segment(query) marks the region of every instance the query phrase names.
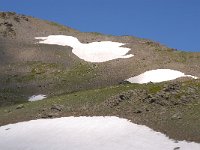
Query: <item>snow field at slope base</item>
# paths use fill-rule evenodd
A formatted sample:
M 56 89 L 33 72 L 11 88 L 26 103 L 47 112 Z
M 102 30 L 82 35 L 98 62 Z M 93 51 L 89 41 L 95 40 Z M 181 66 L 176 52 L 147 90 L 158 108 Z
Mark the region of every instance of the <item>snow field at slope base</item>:
M 123 119 L 116 117 L 64 117 L 64 118 L 32 120 L 32 121 L 18 123 L 16 124 L 12 124 L 0 127 L 0 144 L 1 150 L 173 150 L 176 148 L 182 150 L 200 150 L 200 144 L 192 142 L 191 143 L 184 141 L 174 141 L 170 139 L 163 134 L 152 130 L 146 126 L 134 124 L 125 119 Z
M 137 76 L 132 77 L 126 80 L 127 81 L 128 81 L 132 83 L 137 83 L 141 84 L 151 82 L 156 83 L 166 81 L 172 80 L 182 77 L 188 77 L 196 79 L 199 78 L 191 75 L 185 75 L 185 74 L 181 72 L 176 70 L 166 69 L 155 69 L 157 70 L 153 70 L 147 71 Z
M 115 59 L 122 58 L 129 58 L 135 55 L 131 54 L 126 55 L 130 50 L 130 48 L 120 47 L 126 44 L 116 42 L 106 41 L 97 42 L 87 43 L 86 44 L 80 43 L 80 42 L 77 38 L 72 36 L 58 35 L 51 35 L 47 37 L 37 37 L 34 39 L 38 39 L 40 40 L 39 43 L 48 44 L 52 44 L 64 46 L 69 46 L 73 48 L 72 51 L 75 55 L 79 57 L 79 58 L 89 62 L 104 62 Z
M 42 100 L 48 97 L 45 96 L 47 95 L 43 95 L 41 94 L 39 95 L 34 95 L 30 97 L 29 97 L 28 101 L 35 101 Z

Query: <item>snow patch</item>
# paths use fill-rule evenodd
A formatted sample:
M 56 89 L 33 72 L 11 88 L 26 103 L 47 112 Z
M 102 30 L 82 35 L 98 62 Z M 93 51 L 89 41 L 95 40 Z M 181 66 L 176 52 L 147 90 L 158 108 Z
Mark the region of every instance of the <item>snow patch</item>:
M 35 37 L 35 39 L 39 39 L 40 40 L 39 43 L 48 44 L 52 44 L 64 46 L 69 46 L 73 48 L 72 51 L 75 55 L 79 57 L 79 58 L 89 62 L 104 62 L 115 59 L 122 58 L 129 58 L 135 56 L 132 54 L 126 54 L 131 50 L 130 48 L 120 47 L 126 44 L 122 43 L 108 41 L 94 42 L 85 44 L 81 43 L 80 42 L 77 38 L 72 36 L 58 35 L 51 35 L 47 37 Z
M 158 70 L 153 70 L 147 71 L 137 76 L 132 77 L 126 80 L 127 81 L 131 82 L 132 83 L 137 83 L 141 84 L 150 82 L 154 82 L 154 83 L 166 81 L 172 80 L 182 77 L 190 77 L 195 79 L 199 78 L 198 77 L 190 75 L 185 75 L 185 74 L 181 72 L 176 70 L 166 69 L 156 69 Z
M 45 95 L 39 94 L 41 95 L 34 95 L 30 97 L 29 97 L 28 101 L 36 101 L 41 100 L 47 98 L 46 95 Z
M 196 150 L 200 150 L 200 144 L 192 142 L 180 141 L 174 141 L 170 139 L 163 134 L 152 130 L 146 126 L 134 124 L 129 121 L 125 119 L 121 119 L 117 117 L 63 117 L 65 118 L 45 119 L 33 120 L 31 121 L 8 125 L 0 127 L 0 144 L 2 150 L 162 150 L 171 150 L 180 148 L 182 150 L 190 150 L 188 149 Z

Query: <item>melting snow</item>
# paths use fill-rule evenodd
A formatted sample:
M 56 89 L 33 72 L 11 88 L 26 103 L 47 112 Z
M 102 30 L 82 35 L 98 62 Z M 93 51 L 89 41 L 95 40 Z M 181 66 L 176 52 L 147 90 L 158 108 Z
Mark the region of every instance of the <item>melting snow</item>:
M 144 84 L 142 83 L 155 82 L 153 83 L 167 81 L 176 79 L 182 77 L 190 77 L 195 79 L 199 78 L 191 75 L 186 75 L 183 73 L 179 71 L 168 69 L 156 69 L 158 70 L 153 70 L 147 71 L 137 76 L 132 77 L 126 80 L 132 83 L 137 83 Z
M 162 150 L 171 150 L 175 149 L 188 150 L 200 150 L 200 144 L 192 142 L 191 143 L 184 141 L 174 141 L 170 139 L 163 134 L 152 130 L 146 126 L 134 124 L 125 119 L 121 119 L 116 117 L 67 117 L 63 118 L 49 119 L 44 119 L 36 120 L 14 124 L 12 124 L 0 127 L 0 144 L 2 150 Z
M 38 95 L 34 95 L 30 97 L 29 97 L 28 101 L 36 101 L 41 100 L 46 98 L 46 95 L 40 95 L 42 94 Z
M 79 58 L 89 62 L 104 62 L 115 59 L 122 58 L 129 58 L 135 55 L 131 54 L 126 55 L 130 50 L 130 48 L 120 47 L 126 44 L 121 43 L 108 41 L 94 42 L 85 44 L 81 43 L 80 42 L 78 39 L 72 36 L 58 35 L 51 35 L 47 37 L 36 37 L 36 39 L 42 40 L 38 42 L 40 43 L 49 44 L 54 44 L 64 46 L 69 46 L 73 48 L 72 51 L 75 55 L 79 57 Z

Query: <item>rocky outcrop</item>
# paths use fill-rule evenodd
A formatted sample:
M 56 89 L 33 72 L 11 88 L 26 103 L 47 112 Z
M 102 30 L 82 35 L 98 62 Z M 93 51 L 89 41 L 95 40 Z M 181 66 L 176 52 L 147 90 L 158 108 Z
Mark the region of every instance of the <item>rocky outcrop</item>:
M 189 103 L 190 103 L 194 100 L 198 100 L 200 98 L 199 89 L 198 87 L 187 87 L 185 90 L 181 85 L 181 83 L 177 84 L 178 83 L 174 83 L 170 84 L 165 84 L 163 88 L 159 91 L 155 93 L 151 94 L 149 94 L 143 99 L 143 103 L 144 102 L 152 104 L 157 104 L 162 106 L 166 106 L 183 105 Z
M 186 87 L 179 82 L 175 83 L 165 83 L 161 88 L 161 89 L 156 92 L 151 92 L 150 87 L 148 88 L 152 83 L 148 84 L 146 89 L 141 90 L 141 89 L 130 90 L 126 92 L 123 92 L 114 96 L 113 96 L 105 101 L 103 104 L 105 106 L 112 108 L 117 106 L 126 101 L 135 101 L 139 100 L 145 103 L 152 104 L 152 105 L 169 106 L 184 105 L 190 103 L 194 101 L 200 101 L 200 92 L 199 94 L 200 88 L 197 86 L 188 86 Z M 156 84 L 155 87 L 153 88 L 156 88 Z

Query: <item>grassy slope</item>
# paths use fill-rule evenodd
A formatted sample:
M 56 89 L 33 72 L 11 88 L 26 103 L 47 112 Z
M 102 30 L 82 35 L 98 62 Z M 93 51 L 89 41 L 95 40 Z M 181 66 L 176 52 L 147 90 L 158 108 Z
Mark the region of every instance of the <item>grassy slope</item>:
M 5 78 L 4 82 L 2 83 L 6 84 L 17 85 L 17 88 L 16 86 L 12 87 L 7 87 L 0 89 L 0 105 L 8 105 L 22 102 L 27 101 L 28 97 L 35 94 L 36 93 L 41 93 L 49 95 L 56 95 L 64 93 L 62 92 L 67 92 L 69 93 L 75 91 L 79 89 L 80 91 L 80 87 L 75 87 L 78 85 L 86 85 L 88 81 L 92 78 L 93 74 L 95 74 L 95 71 L 92 65 L 85 63 L 74 64 L 74 66 L 69 69 L 65 69 L 61 64 L 53 63 L 46 63 L 35 61 L 37 62 L 29 62 L 17 64 L 11 64 L 9 68 L 10 69 L 17 67 L 18 68 L 27 68 L 26 72 L 22 74 L 8 74 Z M 36 83 L 36 87 L 32 88 L 30 87 L 35 85 Z
M 22 109 L 17 109 L 18 105 L 0 108 L 0 125 L 33 119 L 67 116 L 79 116 L 84 115 L 89 116 L 104 115 L 102 116 L 113 115 L 126 118 L 131 120 L 135 123 L 144 124 L 158 131 L 160 131 L 175 139 L 184 140 L 182 139 L 200 142 L 200 138 L 199 136 L 200 130 L 199 126 L 200 122 L 200 93 L 198 92 L 200 88 L 200 81 L 186 81 L 182 83 L 178 82 L 174 84 L 179 86 L 179 88 L 176 92 L 172 91 L 169 95 L 173 101 L 167 99 L 162 102 L 164 103 L 150 102 L 146 98 L 150 95 L 157 96 L 171 83 L 151 84 L 144 85 L 132 84 L 123 84 L 116 86 L 92 90 L 77 92 L 69 94 L 63 94 L 59 96 L 54 96 L 41 101 L 24 103 Z M 192 87 L 196 94 L 185 92 Z M 52 108 L 55 104 L 61 107 L 61 111 Z M 182 95 L 188 97 L 180 101 Z M 124 95 L 123 100 L 119 99 L 120 95 Z

